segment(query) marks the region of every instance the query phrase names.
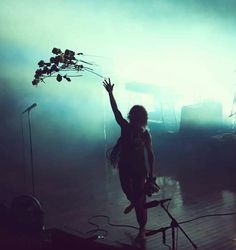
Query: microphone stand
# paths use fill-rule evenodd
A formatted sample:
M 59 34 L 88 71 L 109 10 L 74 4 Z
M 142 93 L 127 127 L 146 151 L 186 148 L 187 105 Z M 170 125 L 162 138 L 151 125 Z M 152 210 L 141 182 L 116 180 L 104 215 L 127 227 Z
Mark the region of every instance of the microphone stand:
M 196 250 L 197 248 L 197 247 L 187 234 L 179 224 L 177 221 L 170 213 L 166 208 L 162 202 L 161 205 L 161 206 L 167 214 L 171 220 L 171 223 L 169 228 L 171 228 L 172 234 L 172 250 L 176 250 L 175 243 L 175 228 L 179 228 L 185 236 L 193 246 Z
M 32 188 L 32 195 L 35 196 L 35 187 L 34 174 L 33 153 L 32 138 L 31 125 L 31 121 L 30 110 L 27 110 L 27 112 L 29 131 L 30 147 L 30 156 L 31 168 L 31 172 Z
M 35 196 L 35 188 L 34 173 L 34 169 L 33 152 L 32 139 L 31 122 L 31 117 L 30 113 L 31 109 L 32 109 L 37 106 L 37 104 L 33 104 L 20 114 L 22 115 L 27 112 L 28 123 L 29 133 L 30 150 L 30 158 L 31 174 L 32 190 L 32 196 L 36 197 Z M 24 138 L 23 131 L 23 123 L 22 126 L 22 135 Z M 24 148 L 24 145 L 23 146 Z
M 163 238 L 163 244 L 167 243 L 166 242 L 166 238 L 165 231 L 169 229 L 171 229 L 172 239 L 172 246 L 171 250 L 176 250 L 175 241 L 176 241 L 175 232 L 175 228 L 179 228 L 192 245 L 196 250 L 197 248 L 197 247 L 187 234 L 179 224 L 177 221 L 170 213 L 165 207 L 163 202 L 160 203 L 161 206 L 167 214 L 171 220 L 170 226 L 169 227 L 159 228 L 161 229 L 151 231 L 147 233 L 147 237 L 148 236 L 161 232 L 162 232 Z
M 32 195 L 35 196 L 35 190 L 34 173 L 34 167 L 33 154 L 32 137 L 31 126 L 30 111 L 38 105 L 35 103 L 33 104 L 22 112 L 22 114 L 23 114 L 27 112 L 28 121 L 29 131 L 30 148 L 30 157 L 31 169 L 31 173 L 32 189 Z

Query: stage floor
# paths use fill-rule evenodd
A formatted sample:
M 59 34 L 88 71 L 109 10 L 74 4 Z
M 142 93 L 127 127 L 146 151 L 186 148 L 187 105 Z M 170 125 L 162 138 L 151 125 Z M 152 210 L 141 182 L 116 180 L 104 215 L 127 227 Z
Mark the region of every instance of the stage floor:
M 36 196 L 41 203 L 45 212 L 45 222 L 46 228 L 57 228 L 78 236 L 86 238 L 94 235 L 88 232 L 97 228 L 93 223 L 99 226 L 100 231 L 95 232 L 99 235 L 107 234 L 104 239 L 97 240 L 109 244 L 120 246 L 124 244 L 137 246 L 147 250 L 162 249 L 168 249 L 168 245 L 163 245 L 161 232 L 148 237 L 146 241 L 141 243 L 134 242 L 137 231 L 137 225 L 134 212 L 124 215 L 123 210 L 129 204 L 119 186 L 118 172 L 91 159 L 86 165 L 75 168 L 54 169 L 40 175 L 36 179 Z M 158 183 L 161 188 L 160 192 L 147 200 L 172 199 L 168 207 L 169 211 L 200 250 L 208 250 L 236 249 L 236 215 L 222 215 L 236 212 L 236 193 L 235 170 L 231 167 L 223 166 L 214 170 L 214 165 L 208 168 L 184 167 L 178 166 L 170 168 L 161 165 L 158 177 Z M 148 222 L 147 229 L 155 230 L 160 228 L 169 226 L 171 221 L 164 210 L 160 206 L 148 209 Z M 22 190 L 13 185 L 16 177 L 12 172 L 10 188 L 8 181 L 10 177 L 5 172 L 5 183 L 1 181 L 1 199 L 8 202 L 16 196 L 22 194 Z M 179 229 L 176 235 L 178 242 L 178 249 L 194 249 L 189 241 Z M 166 244 L 172 245 L 171 230 L 167 230 L 166 235 Z M 203 216 L 203 217 L 187 223 L 182 222 Z M 108 220 L 105 216 L 109 217 L 112 226 L 108 224 Z M 90 218 L 97 215 L 101 217 Z

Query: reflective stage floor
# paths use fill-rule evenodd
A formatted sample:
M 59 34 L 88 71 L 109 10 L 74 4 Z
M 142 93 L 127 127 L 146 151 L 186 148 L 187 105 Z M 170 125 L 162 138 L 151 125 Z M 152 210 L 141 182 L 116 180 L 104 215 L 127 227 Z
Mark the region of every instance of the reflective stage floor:
M 117 171 L 109 168 L 103 160 L 91 158 L 79 163 L 78 167 L 65 166 L 64 168 L 45 169 L 36 175 L 36 196 L 45 211 L 45 228 L 57 228 L 69 233 L 85 238 L 96 236 L 105 238 L 95 240 L 102 243 L 118 246 L 131 245 L 149 250 L 160 249 L 171 249 L 172 241 L 171 229 L 166 231 L 166 245 L 163 244 L 163 236 L 161 232 L 148 236 L 145 242 L 135 242 L 137 222 L 133 211 L 126 215 L 122 211 L 129 204 L 121 190 Z M 236 249 L 236 216 L 232 213 L 236 213 L 236 184 L 235 179 L 236 173 L 234 162 L 219 162 L 207 159 L 202 165 L 204 157 L 189 158 L 190 153 L 182 160 L 173 158 L 172 162 L 162 161 L 161 152 L 158 161 L 158 183 L 161 188 L 159 193 L 147 199 L 150 200 L 160 200 L 170 198 L 172 202 L 164 204 L 189 237 L 199 249 L 209 250 Z M 26 189 L 24 185 L 19 186 L 15 180 L 19 177 L 17 171 L 13 172 L 9 171 L 2 174 L 0 190 L 1 201 L 9 204 L 14 197 L 23 193 L 30 193 L 30 188 Z M 147 229 L 154 230 L 170 226 L 171 221 L 162 207 L 158 206 L 148 209 L 148 222 Z M 177 249 L 195 249 L 180 229 L 175 233 L 177 244 Z

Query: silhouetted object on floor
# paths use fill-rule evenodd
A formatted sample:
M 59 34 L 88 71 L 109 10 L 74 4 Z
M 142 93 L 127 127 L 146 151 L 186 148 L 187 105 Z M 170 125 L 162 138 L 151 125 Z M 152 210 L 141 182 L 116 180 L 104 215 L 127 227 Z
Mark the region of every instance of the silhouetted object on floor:
M 156 206 L 160 205 L 166 213 L 171 220 L 170 226 L 168 227 L 164 227 L 156 230 L 152 230 L 146 233 L 147 236 L 150 236 L 161 232 L 162 234 L 162 236 L 163 244 L 166 245 L 166 231 L 170 229 L 171 229 L 171 235 L 172 245 L 171 250 L 175 250 L 177 249 L 176 244 L 176 234 L 175 230 L 176 228 L 181 230 L 181 231 L 189 241 L 196 250 L 197 248 L 197 247 L 184 230 L 179 224 L 176 219 L 175 219 L 164 205 L 164 203 L 171 200 L 172 199 L 164 199 L 166 200 L 162 200 L 158 201 L 156 200 L 145 204 L 145 207 L 148 208 L 156 207 Z
M 12 201 L 11 208 L 11 213 L 14 224 L 16 228 L 17 229 L 22 230 L 26 232 L 33 233 L 42 231 L 44 227 L 44 213 L 42 207 L 40 203 L 36 198 L 32 196 L 23 195 L 17 197 Z
M 26 250 L 38 250 L 36 249 L 44 250 L 48 250 L 52 248 L 44 248 L 43 245 L 46 242 L 43 242 L 44 226 L 44 213 L 40 204 L 38 200 L 32 196 L 22 195 L 15 198 L 12 202 L 10 207 L 8 207 L 4 204 L 0 205 L 0 221 L 1 219 L 0 228 L 0 249 L 9 250 L 13 249 Z

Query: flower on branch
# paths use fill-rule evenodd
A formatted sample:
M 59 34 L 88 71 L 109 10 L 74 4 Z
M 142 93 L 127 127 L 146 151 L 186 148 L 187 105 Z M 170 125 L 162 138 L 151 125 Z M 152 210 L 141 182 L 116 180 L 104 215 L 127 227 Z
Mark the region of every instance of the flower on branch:
M 64 78 L 69 82 L 71 82 L 71 79 L 66 75 L 64 75 L 63 78 Z
M 53 56 L 50 58 L 49 62 L 45 62 L 44 60 L 40 60 L 38 63 L 39 68 L 35 72 L 34 78 L 32 82 L 33 85 L 36 86 L 41 82 L 45 82 L 45 78 L 51 77 L 55 77 L 58 82 L 60 82 L 64 79 L 69 82 L 71 82 L 71 77 L 77 77 L 82 76 L 77 74 L 78 75 L 72 74 L 79 71 L 86 71 L 94 74 L 98 76 L 103 78 L 104 77 L 94 72 L 93 69 L 89 68 L 83 65 L 93 65 L 92 63 L 79 59 L 81 58 L 76 58 L 79 56 L 83 56 L 83 53 L 77 53 L 71 50 L 67 49 L 66 49 L 63 53 L 61 49 L 57 48 L 53 48 L 52 51 Z M 64 75 L 63 72 L 67 72 Z
M 39 67 L 43 67 L 45 63 L 42 59 L 41 61 L 38 62 Z
M 62 81 L 62 77 L 59 73 L 56 78 L 58 82 L 61 82 Z
M 52 53 L 57 55 L 62 53 L 62 51 L 61 50 L 57 48 L 53 48 Z

